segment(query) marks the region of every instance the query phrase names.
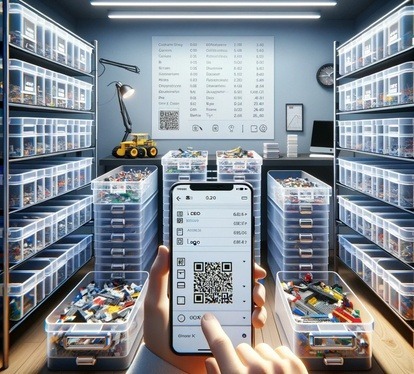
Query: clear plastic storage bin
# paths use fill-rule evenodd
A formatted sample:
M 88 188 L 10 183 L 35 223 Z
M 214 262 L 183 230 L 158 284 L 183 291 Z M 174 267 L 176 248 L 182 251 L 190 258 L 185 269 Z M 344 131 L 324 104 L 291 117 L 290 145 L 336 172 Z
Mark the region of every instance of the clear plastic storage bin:
M 386 19 L 384 23 L 386 47 L 386 56 L 391 56 L 401 51 L 413 46 L 413 33 L 414 29 L 413 25 L 414 13 L 414 6 L 408 6 L 401 9 L 397 12 Z
M 389 296 L 389 304 L 405 319 L 410 321 L 414 320 L 414 270 L 409 271 L 398 271 L 392 272 L 386 275 L 388 286 L 387 292 Z
M 381 248 L 360 235 L 338 235 L 339 251 L 339 256 L 345 264 L 357 274 L 370 287 L 377 292 L 376 285 L 376 277 L 373 275 L 376 270 L 376 262 L 383 259 L 393 259 L 392 255 L 385 251 Z M 378 293 L 379 296 L 384 297 L 383 294 Z
M 267 262 L 271 273 L 274 280 L 276 275 L 278 271 L 290 271 L 294 272 L 297 276 L 300 274 L 305 274 L 310 272 L 319 271 L 328 271 L 328 262 L 314 262 L 308 259 L 298 260 L 291 262 L 288 260 L 284 259 L 280 252 L 276 250 L 277 251 L 268 251 L 267 256 Z
M 43 55 L 43 30 L 42 26 L 45 21 L 35 13 L 20 4 L 10 3 L 9 7 L 10 19 L 9 33 L 10 35 L 10 43 L 24 49 L 36 54 Z
M 126 370 L 131 363 L 142 337 L 143 309 L 143 302 L 147 289 L 148 272 L 124 272 L 117 275 L 112 272 L 89 272 L 72 291 L 52 312 L 45 320 L 45 328 L 47 335 L 47 349 L 48 367 L 52 370 L 82 370 L 87 369 L 100 371 L 105 370 Z M 116 282 L 124 282 L 129 285 L 134 284 L 141 290 L 127 317 L 123 320 L 98 323 L 85 323 L 77 321 L 62 323 L 62 313 L 77 297 L 81 289 L 88 287 L 92 281 L 95 287 L 103 288 L 105 283 Z
M 296 281 L 298 277 L 296 272 L 277 272 L 276 279 L 275 311 L 282 328 L 281 334 L 282 343 L 288 345 L 291 349 L 305 364 L 308 370 L 366 370 L 372 367 L 372 335 L 374 320 L 364 305 L 336 272 L 325 272 L 312 272 L 313 280 L 309 283 L 301 282 L 308 288 L 299 292 L 303 294 L 302 301 L 313 296 L 315 300 L 312 308 L 320 308 L 319 313 L 327 315 L 331 313 L 337 316 L 338 322 L 333 322 L 328 319 L 322 323 L 316 322 L 304 315 L 295 317 L 292 310 L 301 309 L 306 309 L 307 304 L 300 300 L 295 302 L 291 294 L 284 291 L 290 281 Z M 331 294 L 325 291 L 326 285 L 330 286 Z M 337 306 L 341 300 L 342 307 Z M 355 310 L 359 310 L 358 314 L 354 314 Z
M 236 157 L 232 155 L 225 151 L 216 151 L 217 173 L 220 174 L 236 174 L 240 173 L 245 174 L 260 174 L 263 161 L 262 157 L 254 151 L 247 151 L 247 155 L 243 157 Z
M 9 96 L 10 102 L 28 105 L 37 105 L 37 79 L 38 79 L 36 66 L 16 59 L 9 59 Z
M 66 109 L 73 109 L 81 111 L 90 111 L 92 100 L 92 89 L 93 85 L 87 82 L 80 80 L 46 69 L 41 68 L 29 63 L 15 59 L 10 59 L 9 63 L 10 77 L 10 81 L 9 94 L 11 102 L 19 103 L 29 105 L 56 107 Z
M 190 149 L 185 151 L 181 150 L 171 150 L 164 155 L 161 159 L 161 161 L 163 172 L 163 193 L 162 197 L 163 201 L 163 244 L 169 246 L 169 239 L 170 235 L 169 230 L 170 202 L 170 190 L 173 184 L 180 182 L 203 182 L 207 181 L 208 151 L 202 150 L 196 150 Z
M 382 297 L 388 304 L 390 300 L 388 282 L 389 274 L 395 272 L 408 271 L 414 274 L 414 271 L 412 267 L 394 258 L 390 258 L 388 259 L 379 259 L 375 264 L 375 269 L 373 272 L 373 281 L 374 289 L 378 295 L 382 295 Z
M 186 152 L 171 150 L 164 155 L 161 160 L 161 163 L 163 167 L 163 174 L 202 173 L 207 173 L 208 151 L 202 151 L 204 150 L 196 151 L 190 150 L 188 155 L 184 156 Z
M 414 6 L 405 6 L 375 26 L 370 28 L 350 42 L 338 48 L 339 64 L 339 75 L 345 75 L 351 73 L 365 66 L 368 66 L 388 56 L 394 55 L 413 46 L 413 22 Z
M 339 111 L 352 111 L 364 109 L 364 101 L 367 107 L 380 107 L 398 105 L 404 105 L 414 103 L 413 90 L 414 62 L 405 62 L 405 63 L 395 66 L 363 78 L 358 79 L 352 82 L 338 86 L 339 102 Z M 367 85 L 366 97 L 364 97 L 364 82 L 371 82 L 371 86 Z
M 413 86 L 414 68 L 414 62 L 407 62 L 388 69 L 384 71 L 384 106 L 397 105 L 401 105 L 413 103 L 414 98 L 413 94 L 414 84 Z
M 299 170 L 287 170 L 285 171 L 269 171 L 267 175 L 268 195 L 282 210 L 289 210 L 288 206 L 292 204 L 314 204 L 318 205 L 329 204 L 331 193 L 332 195 L 332 190 L 330 186 L 307 173 Z
M 34 271 L 11 271 L 9 275 L 8 301 L 9 303 L 9 317 L 11 321 L 19 321 L 33 309 L 45 296 L 44 285 L 45 276 L 44 272 Z M 0 298 L 3 305 L 3 278 L 1 277 Z
M 102 175 L 92 181 L 92 187 L 94 199 L 94 204 L 142 204 L 156 192 L 158 183 L 156 166 L 121 166 L 114 169 L 109 172 Z
M 389 119 L 383 119 L 384 129 L 384 154 L 401 157 L 413 157 L 414 153 L 413 147 L 414 139 L 414 118 L 393 118 Z
M 39 154 L 38 151 L 44 148 L 42 134 L 37 134 L 37 122 L 36 118 L 10 118 L 9 135 L 9 155 L 12 157 L 24 157 Z

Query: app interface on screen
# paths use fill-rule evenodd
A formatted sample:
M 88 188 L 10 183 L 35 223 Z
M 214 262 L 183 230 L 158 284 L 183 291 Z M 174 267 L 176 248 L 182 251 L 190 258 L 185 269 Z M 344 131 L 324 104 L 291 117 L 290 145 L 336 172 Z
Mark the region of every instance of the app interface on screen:
M 190 353 L 210 352 L 201 329 L 201 318 L 205 312 L 212 312 L 220 322 L 235 346 L 242 342 L 251 343 L 252 279 L 252 193 L 250 188 L 244 185 L 231 185 L 231 190 L 201 190 L 191 189 L 190 185 L 179 185 L 174 188 L 171 196 L 172 216 L 171 228 L 172 258 L 171 290 L 172 306 L 172 345 L 177 352 Z

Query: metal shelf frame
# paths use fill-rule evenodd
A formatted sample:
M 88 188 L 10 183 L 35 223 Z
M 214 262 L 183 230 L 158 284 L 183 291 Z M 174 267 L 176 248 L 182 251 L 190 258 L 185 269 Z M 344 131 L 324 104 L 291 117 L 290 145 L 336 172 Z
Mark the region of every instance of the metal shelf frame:
M 98 172 L 97 153 L 96 148 L 98 133 L 97 98 L 98 86 L 97 72 L 98 60 L 97 52 L 98 46 L 97 40 L 90 44 L 71 31 L 65 28 L 50 18 L 24 2 L 20 0 L 3 0 L 1 4 L 2 8 L 2 21 L 3 25 L 1 41 L 2 45 L 3 73 L 1 78 L 3 83 L 3 97 L 1 102 L 2 110 L 3 133 L 1 165 L 3 178 L 0 184 L 2 188 L 2 205 L 0 209 L 3 214 L 3 224 L 0 230 L 2 237 L 3 261 L 0 270 L 3 285 L 1 290 L 3 297 L 1 336 L 0 370 L 4 370 L 9 366 L 10 346 L 10 333 L 20 325 L 35 310 L 42 305 L 51 295 L 41 302 L 19 322 L 11 323 L 9 319 L 9 303 L 8 298 L 9 278 L 11 269 L 8 254 L 8 234 L 10 223 L 10 214 L 14 212 L 9 208 L 9 188 L 8 181 L 10 174 L 10 165 L 23 161 L 42 159 L 50 159 L 57 156 L 91 154 L 93 158 L 92 173 L 92 178 L 96 177 Z M 92 93 L 92 109 L 88 111 L 80 111 L 61 108 L 39 107 L 9 102 L 9 61 L 11 57 L 16 57 L 22 60 L 29 61 L 44 68 L 49 68 L 69 76 L 78 77 L 82 80 L 93 82 Z M 87 118 L 93 120 L 92 133 L 92 143 L 91 147 L 28 157 L 12 158 L 9 154 L 9 120 L 11 113 L 22 113 L 26 116 L 42 113 L 50 116 L 57 113 L 63 113 L 70 118 L 82 119 Z M 10 23 L 9 18 L 9 5 L 12 1 L 20 4 L 46 19 L 92 48 L 92 73 L 83 72 L 57 62 L 42 57 L 13 45 L 9 44 Z M 77 190 L 86 189 L 86 185 Z M 90 225 L 87 222 L 84 226 Z
M 346 266 L 339 257 L 339 244 L 336 236 L 344 230 L 356 232 L 339 220 L 338 194 L 345 189 L 353 194 L 364 195 L 371 198 L 376 198 L 353 189 L 338 182 L 338 158 L 342 155 L 355 155 L 369 156 L 373 158 L 383 159 L 385 158 L 403 162 L 412 163 L 414 168 L 414 158 L 406 158 L 367 152 L 344 148 L 339 147 L 339 142 L 337 121 L 341 119 L 346 119 L 353 118 L 353 115 L 360 115 L 355 118 L 360 119 L 361 113 L 370 118 L 375 118 L 376 115 L 389 113 L 404 116 L 412 115 L 414 104 L 403 105 L 343 112 L 338 111 L 338 86 L 351 80 L 360 78 L 370 74 L 411 59 L 414 48 L 413 46 L 395 55 L 387 57 L 368 66 L 342 76 L 338 76 L 338 56 L 337 51 L 339 46 L 339 42 L 333 42 L 333 56 L 335 77 L 334 82 L 334 93 L 333 108 L 335 129 L 334 134 L 334 168 L 333 172 L 335 184 L 333 189 L 334 207 L 333 231 L 335 235 L 335 242 L 334 267 L 336 272 L 342 266 Z M 406 321 L 385 302 L 381 300 L 390 312 L 395 318 L 395 323 L 396 327 L 403 337 L 411 343 L 414 335 L 414 321 Z M 378 24 L 389 16 L 405 6 L 413 4 L 413 0 L 405 0 L 405 1 L 381 18 L 346 42 L 341 47 L 351 42 L 374 26 Z M 414 220 L 414 209 L 407 209 L 397 206 L 403 211 L 413 214 Z

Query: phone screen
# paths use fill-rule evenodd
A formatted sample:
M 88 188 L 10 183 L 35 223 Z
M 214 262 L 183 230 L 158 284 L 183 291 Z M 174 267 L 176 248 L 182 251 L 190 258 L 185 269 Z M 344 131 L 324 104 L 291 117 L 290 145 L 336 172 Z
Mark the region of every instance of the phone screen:
M 178 183 L 173 186 L 171 192 L 171 216 L 170 229 L 171 257 L 170 288 L 171 344 L 174 352 L 184 354 L 201 354 L 211 352 L 201 329 L 201 318 L 207 312 L 212 312 L 219 321 L 235 346 L 243 342 L 253 344 L 253 333 L 251 324 L 253 275 L 253 242 L 252 187 L 246 183 L 229 183 L 209 182 L 207 183 Z

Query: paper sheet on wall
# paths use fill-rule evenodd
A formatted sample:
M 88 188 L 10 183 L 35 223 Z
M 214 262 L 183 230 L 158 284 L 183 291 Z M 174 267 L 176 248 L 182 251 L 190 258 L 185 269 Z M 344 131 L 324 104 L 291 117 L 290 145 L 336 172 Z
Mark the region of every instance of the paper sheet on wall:
M 152 136 L 156 139 L 274 139 L 274 38 L 269 36 L 226 37 L 206 36 L 197 37 L 177 36 L 157 36 L 152 38 Z

